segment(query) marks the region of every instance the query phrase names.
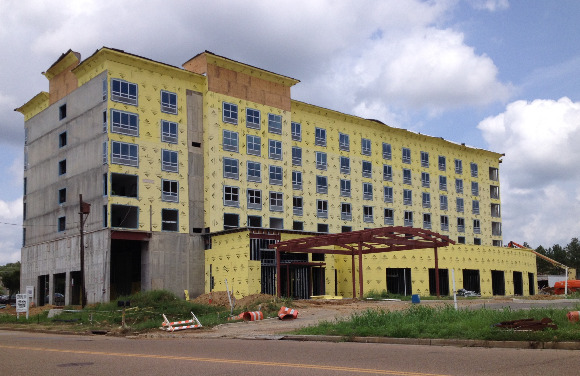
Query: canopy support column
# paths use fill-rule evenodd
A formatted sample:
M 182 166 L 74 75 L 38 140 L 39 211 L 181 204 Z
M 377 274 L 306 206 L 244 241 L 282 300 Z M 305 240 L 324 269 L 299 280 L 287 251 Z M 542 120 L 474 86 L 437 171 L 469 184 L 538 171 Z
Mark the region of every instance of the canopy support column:
M 356 273 L 355 268 L 355 254 L 353 250 L 351 254 L 352 264 L 352 283 L 353 295 L 353 299 L 357 298 L 356 297 L 356 284 L 355 277 Z
M 435 268 L 435 277 L 436 289 L 436 293 L 437 297 L 440 297 L 439 277 L 438 257 L 437 247 L 434 247 Z
M 276 272 L 277 292 L 277 297 L 281 297 L 281 270 L 280 259 L 281 259 L 280 255 L 280 251 L 276 248 Z
M 359 297 L 362 301 L 363 297 L 363 262 L 362 247 L 362 243 L 358 242 L 358 248 L 359 268 Z

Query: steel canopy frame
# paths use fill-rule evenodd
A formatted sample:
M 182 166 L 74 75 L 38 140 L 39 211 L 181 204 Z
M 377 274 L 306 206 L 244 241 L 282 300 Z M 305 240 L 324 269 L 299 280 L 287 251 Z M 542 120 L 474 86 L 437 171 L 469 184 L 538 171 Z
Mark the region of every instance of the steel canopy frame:
M 437 249 L 456 243 L 447 236 L 436 233 L 432 231 L 418 228 L 396 226 L 394 227 L 386 227 L 335 234 L 330 234 L 289 240 L 270 245 L 270 248 L 276 248 L 277 286 L 277 296 L 281 297 L 281 281 L 279 277 L 281 272 L 280 257 L 281 252 L 296 253 L 314 253 L 348 255 L 352 256 L 352 270 L 353 298 L 356 298 L 355 263 L 355 255 L 358 255 L 359 269 L 359 288 L 360 296 L 363 297 L 363 277 L 362 256 L 366 254 L 432 248 L 434 248 L 436 288 L 437 297 L 439 294 L 439 274 Z

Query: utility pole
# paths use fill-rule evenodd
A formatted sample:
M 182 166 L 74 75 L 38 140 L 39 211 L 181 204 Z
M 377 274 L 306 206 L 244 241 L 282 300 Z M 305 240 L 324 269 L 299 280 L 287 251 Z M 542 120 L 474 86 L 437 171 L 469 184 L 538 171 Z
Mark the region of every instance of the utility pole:
M 84 310 L 86 303 L 85 275 L 84 260 L 84 226 L 89 213 L 90 213 L 90 204 L 83 202 L 82 198 L 82 194 L 79 194 L 79 202 L 80 208 L 79 212 L 80 218 L 80 254 L 81 292 L 81 306 Z

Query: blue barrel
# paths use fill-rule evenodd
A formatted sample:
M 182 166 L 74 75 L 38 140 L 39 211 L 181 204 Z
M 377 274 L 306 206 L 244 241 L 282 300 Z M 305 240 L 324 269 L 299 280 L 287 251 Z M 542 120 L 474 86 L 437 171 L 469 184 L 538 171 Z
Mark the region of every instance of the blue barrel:
M 416 304 L 420 303 L 420 298 L 419 294 L 413 294 L 412 297 L 412 303 Z

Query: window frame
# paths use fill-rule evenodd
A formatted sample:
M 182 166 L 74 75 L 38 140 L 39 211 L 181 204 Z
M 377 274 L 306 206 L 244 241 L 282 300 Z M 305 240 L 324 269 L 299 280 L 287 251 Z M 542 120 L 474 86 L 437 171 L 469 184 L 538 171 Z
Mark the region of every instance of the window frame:
M 411 158 L 411 149 L 406 147 L 403 147 L 402 150 L 402 163 L 409 164 L 411 164 L 412 159 Z
M 238 159 L 226 157 L 225 158 L 224 156 L 222 165 L 223 169 L 223 178 L 238 180 L 239 178 L 239 163 Z
M 161 141 L 173 144 L 178 144 L 178 123 L 162 119 L 161 122 Z
M 320 218 L 328 218 L 328 200 L 318 199 L 316 201 L 317 213 L 317 217 Z
M 363 200 L 373 200 L 373 184 L 369 182 L 363 182 L 363 189 L 362 187 L 363 193 Z
M 371 156 L 372 152 L 372 144 L 370 139 L 365 138 L 361 138 L 361 153 L 362 155 Z
M 256 135 L 247 134 L 246 137 L 246 153 L 249 155 L 253 155 L 261 157 L 261 137 Z
M 254 161 L 248 160 L 246 164 L 246 169 L 247 181 L 256 182 L 261 182 L 261 162 Z M 259 172 L 257 173 L 259 174 L 250 174 L 250 171 L 254 172 L 255 171 Z M 250 168 L 250 164 L 252 164 L 252 168 Z M 257 169 L 256 167 L 257 164 Z
M 260 129 L 261 127 L 261 111 L 253 108 L 247 107 L 246 110 L 246 126 L 247 128 L 256 129 Z
M 316 175 L 316 192 L 320 194 L 327 194 L 328 192 L 328 177 L 326 176 L 320 175 Z
M 138 84 L 116 78 L 111 78 L 111 100 L 113 101 L 122 103 L 130 105 L 138 106 Z M 115 87 L 118 85 L 117 90 Z M 134 94 L 132 91 L 134 88 Z
M 238 132 L 226 129 L 223 129 L 222 136 L 222 147 L 224 151 L 235 152 L 237 153 L 239 149 L 239 137 Z M 226 142 L 227 139 L 227 144 Z
M 327 136 L 326 129 L 317 127 L 315 127 L 315 145 L 320 146 L 326 147 L 327 141 Z
M 293 141 L 301 141 L 302 138 L 301 123 L 297 122 L 291 122 L 291 137 Z
M 391 208 L 384 208 L 384 224 L 387 225 L 393 226 L 394 224 L 394 210 Z
M 403 204 L 408 206 L 412 206 L 413 205 L 412 194 L 412 190 L 410 189 L 404 189 L 403 192 Z
M 162 162 L 161 167 L 162 171 L 177 173 L 179 172 L 179 156 L 177 151 L 166 149 L 162 149 L 162 156 L 161 160 Z M 169 160 L 165 159 L 169 156 Z M 175 161 L 172 160 L 175 159 Z
M 387 164 L 383 164 L 383 181 L 392 181 L 393 179 L 392 166 Z
M 273 165 L 269 165 L 269 184 L 272 185 L 283 185 L 283 169 L 281 166 Z
M 172 114 L 176 114 L 178 113 L 177 102 L 177 93 L 172 92 L 164 90 L 160 90 L 160 94 L 161 112 Z M 164 101 L 164 94 L 167 100 L 168 101 Z
M 393 187 L 388 186 L 384 186 L 383 191 L 383 199 L 385 203 L 393 203 L 394 201 L 394 191 Z
M 440 195 L 440 210 L 448 210 L 448 196 L 446 195 Z
M 162 208 L 161 213 L 161 231 L 172 232 L 178 232 L 179 230 L 179 210 L 177 209 Z M 163 215 L 167 213 L 174 213 L 176 218 L 175 221 L 170 221 L 167 217 L 165 220 Z M 166 223 L 173 224 L 174 222 L 175 226 L 175 230 L 167 229 L 165 225 Z
M 410 185 L 412 185 L 412 174 L 411 169 L 404 168 L 403 171 L 403 184 Z
M 446 171 L 446 157 L 441 155 L 439 155 L 438 158 L 438 169 L 441 171 Z
M 302 190 L 303 185 L 302 172 L 300 171 L 293 170 L 292 173 L 292 184 L 293 190 Z
M 224 185 L 223 190 L 223 205 L 229 207 L 239 207 L 240 205 L 240 188 L 236 186 L 234 186 Z
M 345 156 L 340 156 L 340 173 L 343 174 L 350 174 L 351 169 L 350 168 L 350 158 Z
M 111 109 L 111 117 L 110 122 L 111 132 L 113 133 L 139 137 L 139 115 L 135 113 L 115 109 Z M 123 120 L 125 118 L 130 123 L 125 123 Z M 134 120 L 134 125 L 132 120 Z M 115 119 L 118 118 L 118 120 Z
M 431 206 L 430 192 L 422 192 L 422 207 L 425 208 L 430 208 Z
M 347 134 L 339 132 L 339 150 L 346 151 L 350 151 L 350 136 Z
M 341 220 L 346 221 L 351 221 L 352 219 L 352 205 L 351 203 L 341 202 Z
M 424 151 L 422 151 L 420 152 L 421 156 L 421 166 L 425 168 L 429 168 L 429 153 Z
M 232 103 L 224 101 L 222 103 L 222 122 L 225 123 L 233 124 L 237 125 L 238 123 L 238 108 L 237 104 Z
M 367 160 L 362 160 L 361 163 L 361 167 L 362 177 L 365 178 L 372 178 L 372 162 Z
M 302 148 L 297 146 L 292 146 L 292 165 L 295 166 L 301 166 L 302 164 Z
M 281 212 L 283 212 L 284 208 L 283 207 L 283 192 L 271 191 L 269 193 L 269 207 L 270 211 Z M 279 206 L 278 204 L 279 201 Z
M 246 192 L 247 200 L 247 207 L 248 209 L 257 210 L 261 210 L 262 208 L 262 191 L 259 189 L 248 188 Z
M 392 158 L 392 147 L 390 143 L 383 142 L 382 150 L 383 154 L 383 159 L 391 160 Z
M 340 179 L 340 196 L 343 197 L 351 197 L 351 183 L 350 179 Z
M 374 223 L 374 208 L 373 206 L 363 205 L 363 222 L 368 223 Z
M 430 173 L 426 172 L 422 172 L 421 175 L 421 181 L 422 187 L 429 188 L 430 186 Z
M 111 163 L 115 164 L 135 167 L 139 167 L 139 149 L 137 144 L 121 142 L 122 141 L 112 141 L 111 150 Z M 128 147 L 128 154 L 123 154 L 123 148 L 124 146 Z M 119 147 L 119 151 L 118 153 L 115 151 L 117 144 Z
M 454 160 L 455 166 L 455 173 L 458 174 L 462 174 L 463 171 L 462 166 L 462 160 L 458 159 L 456 159 Z
M 161 190 L 162 192 L 161 197 L 162 201 L 169 202 L 179 202 L 179 181 L 175 180 L 165 179 L 161 179 L 162 183 L 161 184 Z M 166 191 L 166 183 L 168 183 L 170 189 Z M 175 192 L 173 192 L 173 185 L 175 185 Z
M 275 114 L 271 113 L 268 113 L 268 132 L 274 134 L 282 134 L 282 116 L 280 115 Z
M 327 170 L 327 153 L 325 152 L 315 151 L 315 157 L 316 169 L 321 170 Z
M 270 159 L 277 160 L 282 160 L 282 141 L 273 139 L 269 139 L 268 146 L 269 144 L 268 151 L 268 155 Z

